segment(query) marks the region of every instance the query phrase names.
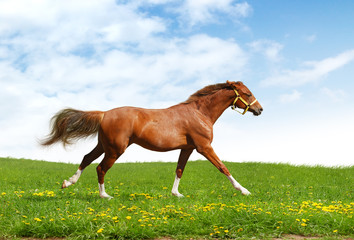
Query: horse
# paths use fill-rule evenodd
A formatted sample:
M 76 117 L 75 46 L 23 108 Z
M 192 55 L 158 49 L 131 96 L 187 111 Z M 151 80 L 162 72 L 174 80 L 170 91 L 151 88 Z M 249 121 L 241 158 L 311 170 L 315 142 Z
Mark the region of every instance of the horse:
M 211 146 L 213 138 L 213 125 L 225 110 L 229 107 L 243 109 L 242 115 L 249 111 L 256 116 L 261 114 L 263 108 L 248 88 L 241 82 L 228 82 L 207 86 L 194 93 L 185 101 L 165 109 L 146 109 L 134 107 L 121 107 L 112 109 L 108 111 L 84 111 L 68 108 L 60 111 L 51 118 L 51 133 L 40 143 L 45 147 L 60 142 L 65 146 L 81 138 L 98 135 L 98 142 L 94 149 L 84 157 L 76 173 L 62 184 L 62 189 L 76 183 L 86 167 L 103 154 L 105 155 L 96 169 L 98 178 L 99 194 L 101 198 L 113 198 L 105 192 L 104 178 L 107 172 L 131 144 L 137 144 L 147 149 L 162 152 L 179 149 L 181 150 L 178 160 L 172 191 L 172 195 L 179 197 L 184 197 L 178 190 L 184 169 L 191 154 L 195 150 L 207 159 L 223 174 L 229 179 L 235 189 L 241 191 L 242 195 L 247 195 L 251 193 L 234 179 L 227 168 L 218 157 Z

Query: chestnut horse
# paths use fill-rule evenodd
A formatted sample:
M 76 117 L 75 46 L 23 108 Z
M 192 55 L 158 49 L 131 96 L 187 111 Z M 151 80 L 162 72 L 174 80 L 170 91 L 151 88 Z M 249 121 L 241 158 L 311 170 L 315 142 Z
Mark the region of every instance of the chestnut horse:
M 206 158 L 222 173 L 229 179 L 235 189 L 239 190 L 244 195 L 251 194 L 248 190 L 240 185 L 232 176 L 226 167 L 220 160 L 214 151 L 211 145 L 213 138 L 213 125 L 225 110 L 230 106 L 244 109 L 243 114 L 249 111 L 256 115 L 260 115 L 263 109 L 249 89 L 241 82 L 228 82 L 208 86 L 191 95 L 186 101 L 165 109 L 145 109 L 133 107 L 126 107 L 116 108 L 105 112 L 99 111 L 82 111 L 71 109 L 65 109 L 57 113 L 52 119 L 52 129 L 50 135 L 40 144 L 47 146 L 60 141 L 65 145 L 80 138 L 90 136 L 98 133 L 98 144 L 91 152 L 85 155 L 77 171 L 68 181 L 64 180 L 61 188 L 65 188 L 77 182 L 82 172 L 87 166 L 104 153 L 104 157 L 97 169 L 100 198 L 112 198 L 105 192 L 104 177 L 107 172 L 130 145 L 134 143 L 154 151 L 166 151 L 181 149 L 176 170 L 176 174 L 172 190 L 172 194 L 178 197 L 183 197 L 178 190 L 179 183 L 189 156 L 195 150 Z

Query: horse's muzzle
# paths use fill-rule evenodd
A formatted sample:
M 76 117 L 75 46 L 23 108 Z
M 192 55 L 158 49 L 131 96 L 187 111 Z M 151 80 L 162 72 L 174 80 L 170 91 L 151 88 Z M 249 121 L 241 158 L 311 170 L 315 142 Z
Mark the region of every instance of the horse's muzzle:
M 262 113 L 263 109 L 264 108 L 258 108 L 253 110 L 253 109 L 249 110 L 256 116 L 258 116 Z

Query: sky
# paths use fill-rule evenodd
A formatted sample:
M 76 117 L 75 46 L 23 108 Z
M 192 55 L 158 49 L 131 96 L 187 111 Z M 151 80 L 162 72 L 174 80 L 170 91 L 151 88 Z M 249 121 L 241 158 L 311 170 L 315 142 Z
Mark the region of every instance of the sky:
M 68 107 L 84 110 L 107 110 L 122 106 L 133 106 L 147 108 L 165 108 L 182 102 L 195 92 L 207 85 L 232 81 L 241 81 L 252 91 L 264 108 L 262 115 L 256 117 L 249 113 L 243 116 L 228 108 L 214 126 L 214 140 L 212 146 L 221 160 L 236 162 L 265 162 L 333 166 L 349 166 L 354 164 L 353 149 L 354 123 L 354 2 L 350 0 L 336 1 L 283 1 L 279 0 L 259 1 L 211 0 L 146 0 L 126 1 L 100 0 L 78 1 L 22 0 L 0 0 L 0 157 L 12 157 L 71 163 L 80 163 L 84 155 L 96 145 L 96 138 L 83 140 L 65 149 L 59 144 L 49 148 L 41 148 L 37 141 L 49 134 L 49 120 L 59 110 Z M 179 151 L 160 153 L 149 151 L 137 146 L 130 146 L 117 162 L 177 161 Z M 191 160 L 204 159 L 197 153 L 192 153 Z

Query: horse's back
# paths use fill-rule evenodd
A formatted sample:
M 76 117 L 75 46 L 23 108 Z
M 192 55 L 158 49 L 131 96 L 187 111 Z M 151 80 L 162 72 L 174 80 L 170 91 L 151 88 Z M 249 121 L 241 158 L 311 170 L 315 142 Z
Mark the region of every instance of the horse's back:
M 129 144 L 134 143 L 151 150 L 160 151 L 166 151 L 180 148 L 187 145 L 187 138 L 185 128 L 185 118 L 181 117 L 177 110 L 172 108 L 162 109 L 148 109 L 133 107 L 119 107 L 106 112 L 102 122 L 102 130 L 105 135 L 112 140 L 125 141 L 129 138 Z

